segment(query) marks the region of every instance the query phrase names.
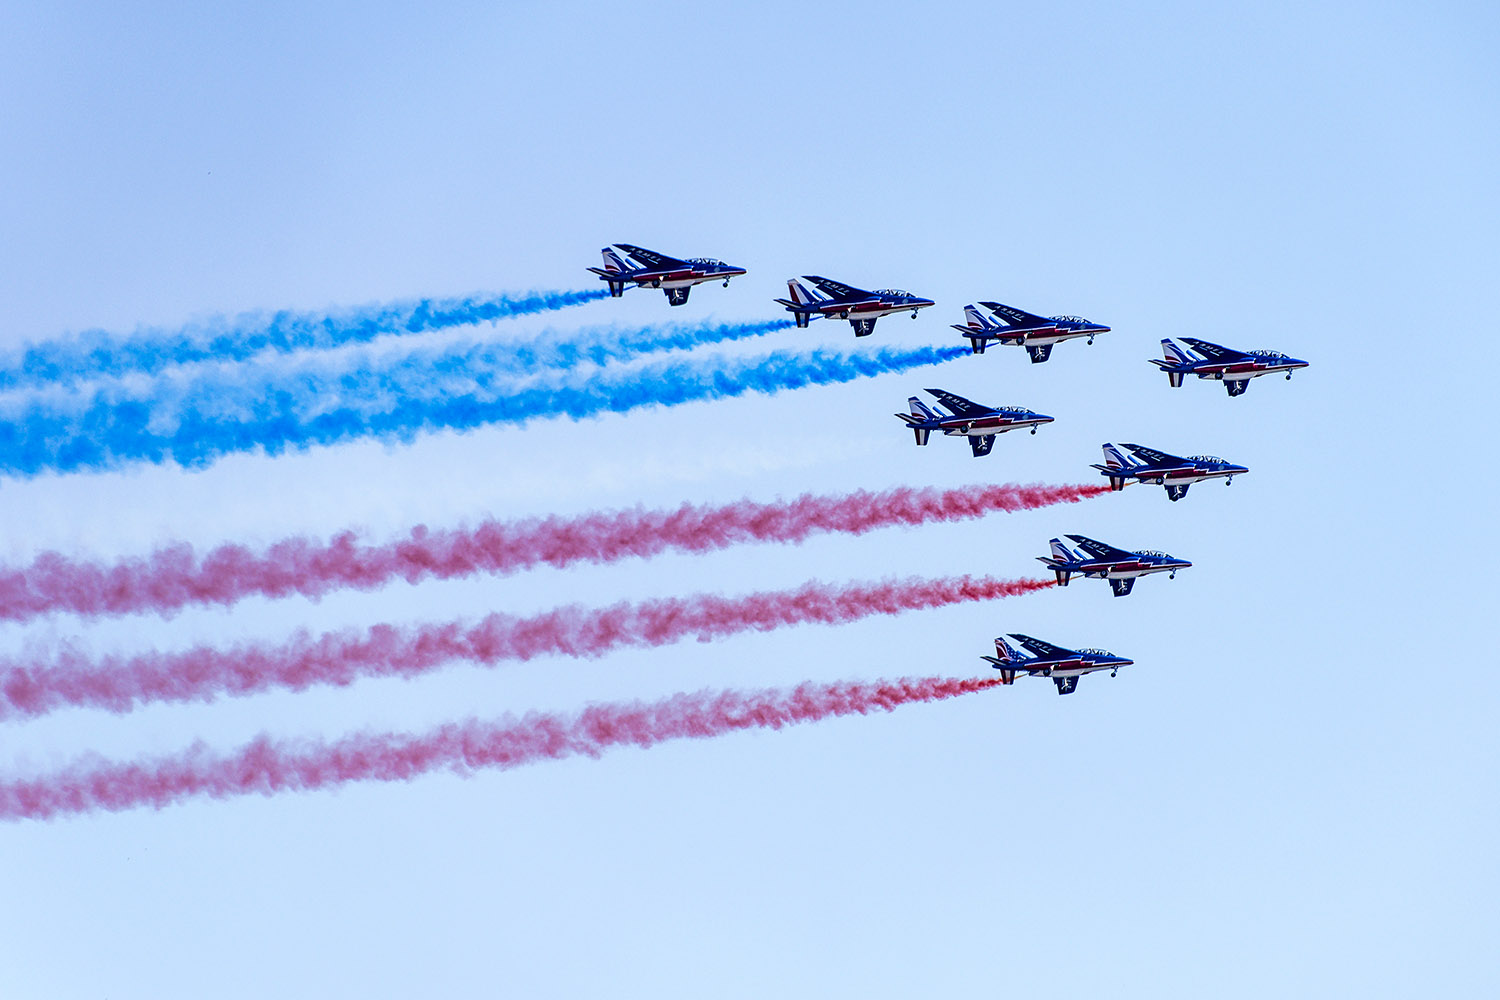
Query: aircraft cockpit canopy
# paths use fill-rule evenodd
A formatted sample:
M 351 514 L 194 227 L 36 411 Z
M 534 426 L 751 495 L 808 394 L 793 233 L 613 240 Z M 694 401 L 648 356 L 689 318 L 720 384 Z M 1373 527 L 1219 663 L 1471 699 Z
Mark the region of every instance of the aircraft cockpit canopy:
M 1085 648 L 1078 651 L 1083 654 L 1088 655 L 1111 657 L 1115 655 L 1106 650 L 1097 648 Z
M 688 263 L 693 264 L 720 266 L 728 266 L 722 261 L 714 258 L 700 257 L 686 259 Z
M 1173 558 L 1164 552 L 1156 550 L 1140 550 L 1139 555 L 1164 559 L 1168 559 Z
M 875 294 L 884 296 L 888 296 L 902 298 L 915 298 L 910 292 L 899 289 L 887 288 L 885 289 L 876 289 Z
M 1082 317 L 1074 315 L 1056 315 L 1049 318 L 1057 321 L 1075 323 L 1085 325 L 1091 325 L 1089 321 Z
M 1189 456 L 1190 460 L 1208 463 L 1225 464 L 1229 464 L 1224 460 L 1216 456 L 1206 455 L 1195 455 Z
M 1263 350 L 1254 350 L 1249 352 L 1254 356 L 1268 360 L 1275 361 L 1280 361 L 1289 360 L 1289 356 L 1279 351 Z

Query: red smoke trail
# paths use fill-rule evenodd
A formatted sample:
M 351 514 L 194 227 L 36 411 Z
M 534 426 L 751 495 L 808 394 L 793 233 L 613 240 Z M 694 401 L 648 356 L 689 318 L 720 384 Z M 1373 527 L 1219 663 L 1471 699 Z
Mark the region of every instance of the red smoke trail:
M 257 553 L 238 545 L 219 546 L 199 558 L 187 544 L 161 548 L 146 558 L 112 564 L 71 561 L 57 553 L 44 553 L 29 568 L 0 572 L 0 620 L 22 620 L 61 610 L 88 616 L 148 611 L 168 614 L 188 604 L 230 604 L 254 594 L 275 598 L 296 594 L 316 598 L 338 588 L 373 589 L 398 578 L 410 583 L 482 573 L 507 574 L 542 564 L 560 567 L 579 562 L 608 562 L 631 556 L 646 557 L 671 549 L 698 553 L 750 541 L 799 543 L 813 534 L 836 532 L 859 534 L 882 527 L 973 519 L 998 511 L 1015 511 L 1083 500 L 1109 492 L 1104 485 L 987 485 L 948 490 L 900 488 L 878 493 L 861 491 L 841 496 L 804 495 L 788 502 L 758 503 L 743 501 L 723 506 L 685 505 L 673 511 L 630 510 L 507 522 L 490 520 L 473 529 L 434 531 L 418 525 L 407 539 L 386 545 L 360 545 L 351 531 L 324 543 L 294 536 Z
M 242 695 L 276 688 L 300 690 L 315 684 L 346 685 L 364 677 L 415 677 L 456 659 L 487 665 L 551 655 L 595 658 L 622 647 L 655 647 L 692 636 L 702 643 L 744 631 L 766 631 L 802 623 L 843 624 L 867 617 L 1026 594 L 1056 585 L 1052 579 L 1002 580 L 968 576 L 833 586 L 815 582 L 791 591 L 761 592 L 738 597 L 700 595 L 591 609 L 570 605 L 528 619 L 494 613 L 475 625 L 453 622 L 404 627 L 378 625 L 366 632 L 344 631 L 313 637 L 301 633 L 284 645 L 248 644 L 226 649 L 199 647 L 180 653 L 148 653 L 131 657 L 108 657 L 95 662 L 70 650 L 50 664 L 0 662 L 0 716 L 39 716 L 61 707 L 93 707 L 122 713 L 147 702 L 207 700 L 222 694 Z
M 539 761 L 582 755 L 595 757 L 618 745 L 649 747 L 674 738 L 704 739 L 739 730 L 781 727 L 839 716 L 892 710 L 904 704 L 942 700 L 995 687 L 999 680 L 924 678 L 866 683 L 804 684 L 790 690 L 678 694 L 663 701 L 590 706 L 577 715 L 537 714 L 491 722 L 470 721 L 446 725 L 419 735 L 395 733 L 351 735 L 334 742 L 274 740 L 264 735 L 228 754 L 215 755 L 199 744 L 180 754 L 133 763 L 80 763 L 41 778 L 0 780 L 0 819 L 46 819 L 101 810 L 117 811 L 145 805 L 159 808 L 194 797 L 224 798 L 255 793 L 265 795 L 338 786 L 355 781 L 406 781 L 441 768 L 466 776 L 485 768 L 511 768 Z

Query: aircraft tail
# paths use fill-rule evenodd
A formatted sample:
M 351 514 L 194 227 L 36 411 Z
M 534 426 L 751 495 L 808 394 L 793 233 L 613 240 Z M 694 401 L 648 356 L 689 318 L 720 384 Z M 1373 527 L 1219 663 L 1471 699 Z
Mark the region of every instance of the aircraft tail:
M 1070 580 L 1072 572 L 1064 568 L 1078 560 L 1078 556 L 1065 545 L 1060 538 L 1051 538 L 1050 543 L 1051 553 L 1050 557 L 1039 557 L 1041 561 L 1054 571 L 1058 585 L 1067 586 Z
M 604 267 L 588 269 L 605 280 L 611 297 L 621 297 L 626 286 L 626 281 L 616 279 L 630 269 L 611 247 L 605 246 L 601 251 Z
M 1102 446 L 1106 465 L 1109 470 L 1124 469 L 1134 464 L 1114 444 L 1106 443 Z
M 1188 354 L 1171 339 L 1163 339 L 1161 343 L 1166 361 L 1174 365 L 1189 364 L 1192 360 Z
M 907 422 L 908 426 L 913 430 L 917 446 L 927 445 L 932 428 L 922 426 L 922 424 L 936 421 L 940 418 L 917 397 L 909 397 L 910 415 L 904 414 L 895 415 Z
M 952 324 L 952 328 L 965 335 L 969 342 L 972 354 L 983 354 L 988 344 L 988 338 L 984 335 L 992 328 L 992 324 L 986 321 L 975 305 L 971 304 L 965 307 L 965 324 Z
M 617 274 L 625 271 L 629 269 L 612 247 L 606 247 L 601 250 L 604 264 L 604 270 L 609 273 Z
M 801 328 L 807 327 L 816 313 L 814 306 L 819 300 L 818 296 L 794 278 L 788 280 L 789 299 L 775 299 L 794 314 L 796 325 Z
M 1109 478 L 1111 490 L 1117 491 L 1123 490 L 1126 484 L 1126 478 L 1124 474 L 1136 464 L 1130 460 L 1113 444 L 1106 443 L 1102 446 L 1105 459 L 1105 465 L 1095 465 L 1094 467 L 1104 472 Z
M 1180 387 L 1183 383 L 1185 372 L 1180 369 L 1191 364 L 1194 359 L 1171 339 L 1163 339 L 1161 343 L 1164 356 L 1164 361 L 1153 361 L 1160 369 L 1168 375 L 1171 387 Z
M 1013 683 L 1019 671 L 1015 665 L 1021 661 L 1022 657 L 1006 643 L 1003 637 L 995 638 L 997 656 L 993 657 L 987 656 L 981 657 L 1001 671 L 1000 678 L 1002 684 L 1008 685 Z

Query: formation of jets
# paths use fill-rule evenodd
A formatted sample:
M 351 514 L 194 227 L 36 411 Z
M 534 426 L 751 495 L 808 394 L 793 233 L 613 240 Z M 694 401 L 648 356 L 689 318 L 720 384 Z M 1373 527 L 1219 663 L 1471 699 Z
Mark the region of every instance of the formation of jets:
M 1048 361 L 1054 344 L 1085 337 L 1088 344 L 1111 327 L 1072 315 L 1043 316 L 998 302 L 982 301 L 964 308 L 965 323 L 951 326 L 968 342 L 972 354 L 983 354 L 990 344 L 1024 347 L 1034 365 Z M 848 320 L 857 338 L 872 334 L 878 318 L 909 311 L 914 318 L 934 300 L 891 288 L 870 291 L 814 274 L 788 280 L 788 297 L 773 300 L 791 314 L 797 328 L 807 328 L 815 318 Z M 968 439 L 974 458 L 989 454 L 998 435 L 1019 428 L 1037 429 L 1055 418 L 1018 406 L 987 406 L 942 389 L 926 389 L 938 401 L 930 407 L 915 396 L 909 397 L 909 413 L 894 414 L 913 431 L 917 445 L 926 445 L 932 432 Z M 713 258 L 676 258 L 626 243 L 603 248 L 603 267 L 590 268 L 618 299 L 629 286 L 662 289 L 672 307 L 686 304 L 692 285 L 720 279 L 724 285 L 747 270 Z M 1139 577 L 1165 572 L 1171 577 L 1193 563 L 1158 551 L 1121 549 L 1079 534 L 1050 539 L 1050 554 L 1039 558 L 1065 587 L 1074 576 L 1108 581 L 1116 598 L 1127 596 Z M 1222 381 L 1230 398 L 1244 394 L 1251 378 L 1274 373 L 1291 374 L 1309 363 L 1273 350 L 1242 351 L 1192 337 L 1180 337 L 1186 347 L 1162 338 L 1163 359 L 1149 359 L 1176 388 L 1189 376 Z M 1103 464 L 1094 464 L 1115 492 L 1134 482 L 1164 486 L 1170 501 L 1182 500 L 1192 483 L 1221 477 L 1228 484 L 1249 469 L 1209 455 L 1178 456 L 1140 445 L 1105 443 Z M 1059 694 L 1073 693 L 1082 675 L 1134 663 L 1101 649 L 1070 649 L 1017 633 L 1008 634 L 1031 655 L 1020 654 L 1001 637 L 995 639 L 996 655 L 982 657 L 1000 671 L 1001 683 L 1010 684 L 1020 675 L 1051 677 Z
M 940 389 L 926 389 L 951 412 L 945 412 L 940 408 L 930 408 L 915 396 L 909 398 L 910 413 L 896 413 L 914 432 L 917 445 L 926 445 L 930 434 L 936 430 L 947 436 L 967 436 L 975 458 L 990 454 L 996 435 L 1027 426 L 1034 435 L 1038 426 L 1052 422 L 1055 418 L 1020 407 L 988 407 Z

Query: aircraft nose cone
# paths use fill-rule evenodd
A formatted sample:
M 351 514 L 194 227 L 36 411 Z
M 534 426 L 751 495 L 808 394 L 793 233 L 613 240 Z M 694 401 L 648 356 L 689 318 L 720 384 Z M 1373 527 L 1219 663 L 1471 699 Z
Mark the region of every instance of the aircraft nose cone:
M 1048 415 L 1037 413 L 1032 413 L 1030 418 L 1041 424 L 1054 422 L 1055 418 Z
M 1191 567 L 1193 565 L 1191 561 L 1182 559 L 1178 559 L 1174 561 L 1178 567 L 1183 568 Z

